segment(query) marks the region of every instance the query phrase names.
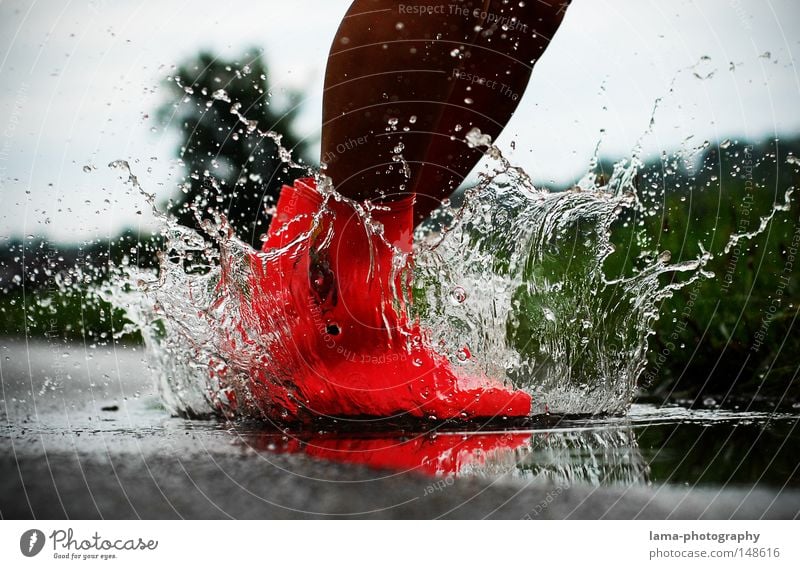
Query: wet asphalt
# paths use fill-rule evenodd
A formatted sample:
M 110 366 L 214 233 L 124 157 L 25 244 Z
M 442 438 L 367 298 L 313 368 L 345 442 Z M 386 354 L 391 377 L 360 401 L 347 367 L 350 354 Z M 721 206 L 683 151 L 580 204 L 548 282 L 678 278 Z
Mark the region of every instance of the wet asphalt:
M 4 519 L 224 519 L 329 518 L 586 519 L 712 519 L 797 518 L 800 514 L 800 493 L 796 489 L 753 485 L 703 486 L 656 485 L 637 482 L 599 486 L 583 482 L 565 486 L 534 477 L 529 479 L 505 472 L 435 478 L 417 469 L 391 469 L 329 460 L 256 442 L 253 425 L 241 426 L 214 420 L 188 420 L 170 416 L 159 404 L 141 347 L 92 347 L 55 342 L 0 339 L 0 516 Z M 290 439 L 293 435 L 266 428 L 270 440 Z

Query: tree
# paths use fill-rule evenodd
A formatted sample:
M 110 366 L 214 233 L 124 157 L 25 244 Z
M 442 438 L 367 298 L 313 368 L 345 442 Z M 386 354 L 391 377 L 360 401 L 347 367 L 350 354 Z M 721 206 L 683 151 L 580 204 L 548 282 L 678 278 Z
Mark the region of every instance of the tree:
M 205 51 L 183 63 L 168 83 L 178 99 L 159 108 L 161 121 L 180 130 L 181 142 L 178 153 L 186 172 L 178 197 L 171 200 L 168 208 L 182 224 L 192 227 L 196 225 L 195 208 L 205 217 L 209 207 L 225 214 L 239 238 L 256 246 L 268 222 L 267 207 L 273 203 L 281 186 L 304 174 L 304 170 L 289 167 L 281 160 L 276 142 L 262 133 L 273 130 L 282 136 L 281 145 L 292 152 L 293 159 L 299 163 L 304 162 L 309 144 L 295 134 L 292 127 L 300 106 L 301 95 L 295 91 L 282 92 L 278 102 L 271 97 L 267 67 L 259 50 L 251 50 L 235 60 L 223 60 Z

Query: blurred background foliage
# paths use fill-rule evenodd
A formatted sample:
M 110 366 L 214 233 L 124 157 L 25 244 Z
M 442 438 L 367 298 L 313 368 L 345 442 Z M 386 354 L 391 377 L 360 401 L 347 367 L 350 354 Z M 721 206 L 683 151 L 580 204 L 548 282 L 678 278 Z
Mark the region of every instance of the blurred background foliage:
M 255 246 L 260 246 L 259 237 L 265 232 L 268 219 L 264 212 L 275 200 L 282 184 L 291 182 L 302 174 L 302 170 L 289 168 L 281 161 L 276 141 L 259 133 L 273 131 L 281 135 L 281 145 L 292 152 L 294 159 L 300 163 L 308 159 L 309 142 L 299 138 L 293 127 L 299 111 L 302 93 L 285 89 L 273 94 L 270 88 L 267 65 L 258 50 L 253 49 L 234 61 L 224 60 L 204 51 L 180 65 L 167 83 L 174 101 L 161 107 L 157 113 L 164 124 L 179 131 L 182 139 L 176 155 L 184 163 L 185 175 L 180 191 L 166 207 L 184 226 L 195 227 L 195 214 L 190 206 L 196 205 L 202 213 L 210 206 L 224 212 L 239 238 Z
M 777 211 L 764 232 L 750 240 L 741 241 L 726 254 L 717 254 L 705 268 L 716 275 L 686 287 L 664 302 L 650 344 L 650 365 L 641 389 L 657 397 L 699 398 L 708 395 L 733 401 L 762 397 L 790 402 L 800 400 L 800 337 L 797 320 L 800 309 L 800 257 L 791 259 L 792 244 L 800 241 L 800 195 L 794 194 L 788 211 Z M 640 247 L 632 234 L 637 231 L 656 236 L 657 249 L 672 253 L 672 263 L 698 258 L 703 251 L 722 251 L 732 234 L 757 231 L 763 218 L 772 214 L 774 206 L 785 204 L 786 190 L 798 187 L 798 168 L 788 163 L 800 154 L 800 140 L 774 140 L 725 142 L 706 150 L 699 159 L 700 168 L 690 173 L 673 159 L 649 163 L 639 175 L 639 191 L 646 206 L 658 207 L 659 214 L 629 220 L 628 228 L 615 228 L 616 253 L 611 260 L 619 265 L 609 271 L 622 271 L 639 257 Z

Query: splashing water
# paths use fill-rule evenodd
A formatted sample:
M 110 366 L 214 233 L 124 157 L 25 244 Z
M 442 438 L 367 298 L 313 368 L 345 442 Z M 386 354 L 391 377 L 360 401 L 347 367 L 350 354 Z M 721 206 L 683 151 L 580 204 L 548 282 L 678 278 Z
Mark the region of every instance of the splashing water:
M 448 358 L 459 374 L 495 377 L 533 396 L 533 413 L 585 414 L 626 413 L 647 360 L 648 341 L 662 301 L 679 289 L 713 274 L 704 268 L 714 256 L 698 244 L 700 254 L 689 260 L 671 264 L 669 251 L 656 251 L 653 238 L 638 230 L 633 236 L 642 250 L 632 269 L 614 275 L 615 234 L 638 218 L 656 215 L 637 190 L 636 180 L 642 166 L 638 146 L 632 159 L 619 162 L 605 183 L 592 171 L 574 188 L 560 193 L 537 189 L 523 170 L 510 164 L 486 136 L 475 130 L 467 134 L 466 143 L 484 149 L 491 166 L 467 192 L 461 209 L 443 206 L 430 223 L 417 229 L 412 290 L 393 290 L 383 310 L 399 310 L 420 321 L 431 349 Z M 259 324 L 247 318 L 242 304 L 253 301 L 253 257 L 267 261 L 297 254 L 299 244 L 309 240 L 327 214 L 329 200 L 348 200 L 337 194 L 323 174 L 315 174 L 324 199 L 309 231 L 284 248 L 259 253 L 236 237 L 222 214 L 212 212 L 212 219 L 203 219 L 199 209 L 194 212 L 206 235 L 180 225 L 156 209 L 153 196 L 144 192 L 125 161 L 110 164 L 124 171 L 129 183 L 145 195 L 162 224 L 165 246 L 160 255 L 158 272 L 120 266 L 118 276 L 98 289 L 100 296 L 125 309 L 128 318 L 142 331 L 163 401 L 172 412 L 192 416 L 221 413 L 227 416 L 289 417 L 288 402 L 277 397 L 266 410 L 250 379 L 251 369 L 261 369 L 266 386 L 275 385 L 291 395 L 300 361 L 292 357 L 290 326 L 284 308 L 273 302 Z M 791 189 L 756 231 L 730 235 L 724 250 L 763 231 L 776 212 L 787 210 Z M 381 225 L 371 221 L 371 207 L 354 205 L 368 231 L 381 239 Z M 275 132 L 260 133 L 278 143 L 281 160 L 298 168 Z M 404 253 L 395 250 L 395 267 L 405 267 Z
M 515 387 L 527 390 L 534 398 L 534 413 L 554 412 L 572 414 L 622 413 L 627 409 L 646 359 L 647 342 L 660 300 L 704 275 L 702 270 L 711 256 L 705 253 L 695 260 L 671 265 L 667 254 L 657 255 L 634 276 L 609 280 L 603 266 L 614 250 L 611 240 L 612 226 L 624 212 L 640 204 L 630 181 L 635 177 L 636 162 L 618 170 L 604 187 L 590 186 L 556 193 L 534 189 L 526 173 L 505 161 L 497 148 L 487 145 L 487 152 L 497 164 L 497 170 L 467 192 L 465 205 L 436 244 L 422 248 L 417 258 L 417 281 L 423 302 L 419 304 L 423 319 L 433 331 L 434 344 L 454 362 L 496 377 L 509 377 Z M 678 283 L 662 284 L 661 276 L 684 272 L 689 276 Z M 488 144 L 474 131 L 468 138 L 477 146 Z M 467 344 L 471 357 L 465 359 L 458 347 Z

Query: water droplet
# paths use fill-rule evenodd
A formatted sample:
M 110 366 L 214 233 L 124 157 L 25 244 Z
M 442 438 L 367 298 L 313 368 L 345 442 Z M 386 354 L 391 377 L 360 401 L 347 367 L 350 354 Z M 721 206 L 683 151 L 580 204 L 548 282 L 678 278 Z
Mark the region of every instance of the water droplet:
M 460 286 L 455 286 L 451 291 L 450 297 L 452 302 L 456 305 L 461 304 L 465 302 L 467 298 L 467 294 L 464 288 Z
M 219 100 L 230 103 L 231 101 L 230 97 L 224 89 L 217 89 L 212 95 L 212 99 Z

